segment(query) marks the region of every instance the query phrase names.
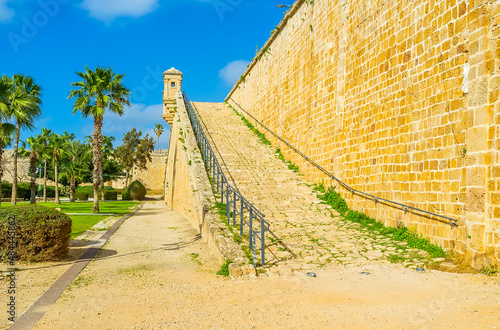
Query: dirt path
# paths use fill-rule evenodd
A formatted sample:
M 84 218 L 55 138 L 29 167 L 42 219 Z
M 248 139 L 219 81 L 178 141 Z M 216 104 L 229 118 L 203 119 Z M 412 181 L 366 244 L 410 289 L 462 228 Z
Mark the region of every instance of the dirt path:
M 47 312 L 36 328 L 41 329 L 87 329 L 180 328 L 184 329 L 317 328 L 476 328 L 491 329 L 500 326 L 500 284 L 498 279 L 479 275 L 464 275 L 435 272 L 418 273 L 413 270 L 399 266 L 381 264 L 367 265 L 363 268 L 341 266 L 317 272 L 317 278 L 306 277 L 306 270 L 296 272 L 291 276 L 261 276 L 257 278 L 232 280 L 215 275 L 219 267 L 187 219 L 174 212 L 166 210 L 162 202 L 149 201 L 137 215 L 129 218 L 111 238 L 95 261 L 91 262 L 65 293 Z M 360 275 L 361 271 L 368 271 L 370 275 Z

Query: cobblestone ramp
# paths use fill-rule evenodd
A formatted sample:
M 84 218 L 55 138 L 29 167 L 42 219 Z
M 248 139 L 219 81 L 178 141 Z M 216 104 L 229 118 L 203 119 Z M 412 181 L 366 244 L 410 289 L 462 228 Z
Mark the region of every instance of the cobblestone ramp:
M 342 264 L 348 266 L 362 266 L 372 262 L 388 263 L 388 257 L 402 260 L 407 266 L 417 266 L 421 257 L 425 257 L 425 252 L 407 248 L 405 243 L 394 241 L 359 227 L 357 224 L 346 221 L 327 205 L 321 204 L 311 186 L 301 175 L 290 170 L 275 154 L 275 150 L 261 142 L 258 138 L 228 106 L 222 103 L 202 103 L 194 102 L 213 146 L 218 158 L 223 160 L 222 167 L 231 183 L 251 202 L 264 213 L 272 231 L 267 237 L 266 263 L 277 265 L 270 270 L 282 272 L 301 269 L 329 268 Z

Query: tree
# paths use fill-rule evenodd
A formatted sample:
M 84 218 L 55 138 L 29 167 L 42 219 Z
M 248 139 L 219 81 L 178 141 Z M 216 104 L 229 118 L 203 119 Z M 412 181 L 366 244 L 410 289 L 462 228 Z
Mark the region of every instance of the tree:
M 43 201 L 46 202 L 47 200 L 46 188 L 47 186 L 47 161 L 51 161 L 53 152 L 52 151 L 48 146 L 50 139 L 51 134 L 52 136 L 52 131 L 46 128 L 42 128 L 42 133 L 37 137 L 40 139 L 41 145 L 41 149 L 39 153 L 39 157 L 44 159 L 44 182 L 43 197 Z
M 15 127 L 14 125 L 7 123 L 0 123 L 0 205 L 1 203 L 2 196 L 1 185 L 3 174 L 3 168 L 2 164 L 3 154 L 3 148 L 4 148 L 10 145 L 14 137 Z
M 19 149 L 19 154 L 22 156 L 30 156 L 30 164 L 29 168 L 30 172 L 30 190 L 31 194 L 30 201 L 31 204 L 36 204 L 36 176 L 37 164 L 39 156 L 38 155 L 38 151 L 42 149 L 43 143 L 40 138 L 34 137 L 29 137 L 26 141 L 27 145 L 29 146 L 30 150 L 26 150 L 24 146 Z
M 84 118 L 91 116 L 94 118 L 94 131 L 92 135 L 93 159 L 94 168 L 93 173 L 94 201 L 93 212 L 99 212 L 98 188 L 99 188 L 102 160 L 102 131 L 103 117 L 106 110 L 122 115 L 124 105 L 130 105 L 129 97 L 130 91 L 122 85 L 123 74 L 115 74 L 112 68 L 97 68 L 93 71 L 86 67 L 86 72 L 76 72 L 76 74 L 84 80 L 70 84 L 74 89 L 70 91 L 69 98 L 75 100 L 73 113 L 80 111 Z
M 126 172 L 126 186 L 128 186 L 128 182 L 130 171 L 136 166 L 143 170 L 147 169 L 147 162 L 152 161 L 151 153 L 154 149 L 154 139 L 147 134 L 144 138 L 141 139 L 142 133 L 134 128 L 124 135 L 124 136 L 122 145 L 116 148 L 115 154 L 115 158 L 118 159 L 123 166 Z
M 15 130 L 15 126 L 11 124 L 2 122 L 7 119 L 7 113 L 9 105 L 9 88 L 10 90 L 9 80 L 4 79 L 5 75 L 4 77 L 0 78 L 0 182 L 1 183 L 3 175 L 3 168 L 2 164 L 3 154 L 3 149 L 8 145 L 9 145 L 12 139 L 13 133 Z M 0 204 L 1 204 L 2 193 L 0 183 Z
M 158 143 L 158 151 L 160 148 L 159 143 L 159 139 L 162 134 L 164 130 L 163 126 L 160 124 L 156 124 L 155 128 L 154 129 L 155 134 L 157 135 Z
M 83 173 L 85 170 L 85 166 L 83 161 L 89 153 L 91 155 L 91 150 L 88 145 L 81 142 L 77 140 L 73 140 L 65 145 L 65 151 L 66 157 L 64 158 L 63 169 L 62 173 L 61 178 L 69 179 L 70 185 L 70 202 L 74 202 L 76 200 L 74 199 L 76 188 L 76 180 L 81 181 L 83 177 Z
M 5 118 L 14 120 L 16 127 L 16 131 L 14 141 L 13 166 L 13 180 L 11 204 L 15 206 L 17 195 L 17 166 L 19 143 L 20 130 L 23 128 L 33 129 L 33 122 L 35 118 L 41 114 L 41 87 L 37 85 L 32 77 L 20 74 L 16 74 L 11 78 L 3 76 L 1 80 L 8 86 L 6 100 Z
M 50 137 L 49 147 L 53 152 L 53 157 L 55 184 L 55 204 L 60 205 L 61 203 L 59 198 L 58 183 L 58 165 L 59 159 L 65 155 L 66 151 L 66 146 L 69 142 L 66 136 L 53 133 Z

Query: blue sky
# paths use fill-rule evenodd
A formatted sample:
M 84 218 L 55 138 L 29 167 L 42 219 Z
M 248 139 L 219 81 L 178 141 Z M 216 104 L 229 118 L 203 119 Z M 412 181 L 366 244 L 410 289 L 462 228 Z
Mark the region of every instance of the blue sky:
M 124 85 L 132 91 L 132 106 L 126 109 L 124 116 L 105 115 L 103 134 L 114 136 L 119 144 L 125 132 L 135 127 L 152 136 L 154 124 L 161 123 L 168 129 L 168 125 L 161 117 L 162 72 L 173 66 L 184 73 L 183 88 L 193 101 L 222 101 L 255 53 L 256 46 L 262 47 L 270 35 L 270 31 L 281 21 L 285 10 L 275 7 L 279 4 L 293 4 L 292 0 L 73 0 L 0 0 L 0 74 L 12 75 L 17 72 L 31 75 L 43 89 L 43 115 L 35 122 L 36 128 L 32 131 L 22 131 L 21 140 L 40 132 L 42 127 L 47 127 L 58 133 L 73 132 L 81 140 L 92 132 L 94 122 L 90 119 L 83 119 L 79 113 L 72 115 L 73 101 L 66 99 L 70 89 L 70 83 L 79 79 L 75 72 L 84 70 L 86 65 L 93 69 L 97 66 L 112 66 L 116 73 L 125 73 Z M 160 137 L 160 148 L 167 148 L 168 130 Z

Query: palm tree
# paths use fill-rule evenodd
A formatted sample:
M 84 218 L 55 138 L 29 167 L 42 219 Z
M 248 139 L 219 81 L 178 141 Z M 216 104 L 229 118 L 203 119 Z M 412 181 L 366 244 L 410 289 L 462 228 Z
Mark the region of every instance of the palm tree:
M 6 118 L 9 105 L 9 88 L 10 90 L 9 80 L 4 79 L 5 75 L 4 77 L 0 78 L 0 203 L 1 205 L 2 194 L 1 187 L 1 183 L 3 175 L 2 158 L 3 160 L 3 149 L 10 141 L 9 137 L 11 137 L 13 132 L 16 128 L 12 125 L 7 123 L 2 123 Z
M 74 202 L 75 200 L 76 180 L 82 180 L 82 172 L 85 170 L 83 165 L 80 161 L 80 157 L 85 157 L 90 151 L 89 147 L 77 140 L 73 140 L 65 145 L 67 158 L 65 170 L 61 177 L 69 178 L 70 184 L 70 202 Z
M 47 200 L 46 188 L 47 186 L 47 161 L 52 159 L 52 152 L 48 146 L 52 132 L 52 131 L 46 128 L 42 128 L 42 132 L 38 137 L 42 143 L 41 148 L 39 155 L 40 157 L 44 159 L 44 180 L 43 201 L 46 202 Z
M 34 118 L 40 115 L 41 111 L 40 107 L 42 103 L 41 98 L 41 87 L 35 83 L 34 79 L 27 75 L 15 74 L 11 80 L 9 98 L 12 100 L 9 105 L 7 112 L 7 116 L 15 121 L 16 127 L 16 133 L 14 141 L 13 166 L 13 180 L 11 204 L 16 205 L 17 189 L 17 163 L 19 142 L 20 130 L 24 128 L 32 129 Z M 24 102 L 18 103 L 13 101 L 20 98 Z
M 75 82 L 70 85 L 76 89 L 71 90 L 68 98 L 75 98 L 73 114 L 79 110 L 84 118 L 91 116 L 94 118 L 94 131 L 92 135 L 93 159 L 94 170 L 93 174 L 94 200 L 93 212 L 99 212 L 98 190 L 99 186 L 102 162 L 102 136 L 101 132 L 103 123 L 103 117 L 106 110 L 122 115 L 124 105 L 130 105 L 129 97 L 130 91 L 122 85 L 123 74 L 115 74 L 112 68 L 97 68 L 93 71 L 86 67 L 86 72 L 76 72 L 77 75 L 83 79 L 83 81 Z
M 37 137 L 28 137 L 26 142 L 31 150 L 26 150 L 25 146 L 19 149 L 19 155 L 24 156 L 30 156 L 30 167 L 29 165 L 30 173 L 30 190 L 31 194 L 30 203 L 32 204 L 36 204 L 36 176 L 37 164 L 39 156 L 38 153 L 42 146 L 42 141 Z
M 3 158 L 3 148 L 10 145 L 13 139 L 14 134 L 15 130 L 15 126 L 11 124 L 7 123 L 0 123 L 0 203 L 1 205 L 2 194 L 1 185 L 3 174 L 2 160 Z M 0 111 L 0 120 L 1 118 L 1 109 Z
M 58 166 L 59 158 L 64 156 L 66 151 L 66 144 L 69 142 L 65 136 L 53 133 L 50 138 L 49 146 L 53 152 L 54 175 L 55 187 L 55 204 L 60 205 L 61 203 L 59 198 L 58 183 Z
M 105 201 L 104 190 L 104 180 L 103 165 L 113 153 L 113 142 L 115 138 L 111 136 L 103 136 L 103 141 L 102 150 L 103 160 L 101 163 L 100 171 L 101 181 L 101 192 L 102 190 L 101 201 L 103 202 Z
M 159 144 L 159 139 L 162 134 L 164 130 L 163 126 L 160 124 L 156 124 L 155 128 L 154 129 L 155 134 L 157 135 L 158 141 L 158 150 L 160 149 Z

